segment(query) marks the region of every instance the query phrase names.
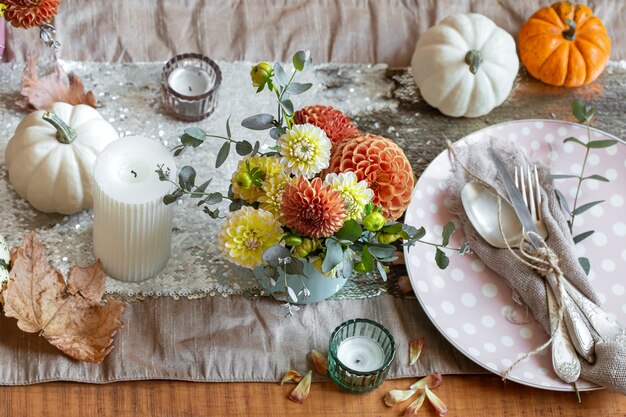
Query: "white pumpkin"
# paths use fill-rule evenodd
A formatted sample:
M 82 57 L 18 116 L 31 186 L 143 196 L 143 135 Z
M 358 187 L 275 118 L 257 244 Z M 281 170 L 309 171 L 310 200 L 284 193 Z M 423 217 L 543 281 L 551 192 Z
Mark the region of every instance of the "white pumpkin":
M 16 192 L 36 209 L 48 213 L 72 214 L 82 209 L 92 207 L 93 168 L 97 156 L 106 145 L 119 138 L 116 129 L 110 124 L 92 107 L 85 105 L 72 105 L 65 103 L 55 103 L 46 110 L 33 111 L 19 124 L 5 151 L 5 157 L 9 175 L 9 180 Z
M 476 117 L 484 115 L 505 101 L 511 90 L 520 65 L 513 37 L 485 16 L 478 14 L 456 14 L 446 18 L 438 24 L 427 30 L 419 39 L 412 61 L 412 73 L 425 101 L 448 116 L 459 117 Z

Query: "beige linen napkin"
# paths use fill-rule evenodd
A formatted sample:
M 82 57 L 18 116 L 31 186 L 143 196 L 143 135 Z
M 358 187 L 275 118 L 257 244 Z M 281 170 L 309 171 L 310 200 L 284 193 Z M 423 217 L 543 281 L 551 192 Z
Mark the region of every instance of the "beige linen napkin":
M 454 146 L 453 174 L 449 182 L 451 203 L 450 210 L 460 220 L 467 240 L 475 254 L 490 268 L 503 277 L 512 289 L 529 309 L 548 335 L 550 327 L 544 280 L 536 271 L 519 260 L 507 249 L 499 249 L 492 246 L 482 239 L 471 225 L 462 207 L 460 195 L 463 184 L 473 179 L 469 173 L 475 174 L 477 178 L 495 187 L 501 195 L 506 195 L 502 186 L 496 169 L 487 151 L 490 146 L 496 151 L 508 167 L 528 165 L 526 157 L 512 142 L 492 137 L 492 140 Z M 584 294 L 595 303 L 600 302 L 577 259 L 572 238 L 567 225 L 567 219 L 560 207 L 550 180 L 545 180 L 546 171 L 538 166 L 542 189 L 542 201 L 547 202 L 542 208 L 543 219 L 549 234 L 547 244 L 559 258 L 559 266 L 566 278 Z M 581 375 L 584 379 L 626 394 L 626 346 L 619 342 L 598 342 L 596 346 L 596 362 L 591 366 L 581 359 L 583 365 Z

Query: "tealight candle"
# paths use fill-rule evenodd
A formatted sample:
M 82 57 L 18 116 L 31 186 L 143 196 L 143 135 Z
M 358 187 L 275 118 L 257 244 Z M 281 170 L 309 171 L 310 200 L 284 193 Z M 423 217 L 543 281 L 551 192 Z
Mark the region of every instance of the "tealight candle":
M 352 392 L 366 392 L 377 388 L 384 380 L 395 355 L 395 343 L 390 333 L 381 325 L 371 320 L 365 319 L 354 319 L 343 323 L 336 328 L 331 335 L 328 359 L 328 373 L 330 377 L 340 388 Z
M 221 72 L 217 64 L 209 58 L 198 54 L 187 53 L 175 56 L 164 65 L 162 73 L 162 99 L 165 110 L 174 117 L 187 121 L 198 121 L 207 117 L 214 111 L 217 101 L 217 90 L 221 82 Z
M 94 255 L 101 260 L 104 271 L 112 277 L 123 281 L 138 282 L 155 275 L 166 265 L 171 253 L 171 238 L 173 206 L 163 204 L 162 198 L 173 190 L 172 183 L 160 180 L 156 171 L 158 166 L 171 175 L 176 176 L 176 167 L 173 157 L 167 149 L 157 141 L 139 136 L 129 136 L 109 144 L 98 156 L 94 169 L 94 210 L 93 243 Z

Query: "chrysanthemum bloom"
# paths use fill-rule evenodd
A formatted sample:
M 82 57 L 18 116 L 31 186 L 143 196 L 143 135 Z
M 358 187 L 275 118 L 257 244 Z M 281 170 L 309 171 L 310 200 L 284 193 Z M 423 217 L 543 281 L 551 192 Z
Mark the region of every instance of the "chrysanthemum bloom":
M 38 26 L 45 23 L 49 23 L 56 14 L 59 4 L 59 0 L 5 0 L 1 1 L 6 7 L 3 14 L 4 18 L 15 27 L 27 29 Z
M 396 144 L 390 140 L 380 136 L 369 134 L 341 142 L 334 147 L 331 157 L 331 161 L 327 173 L 335 173 L 353 171 L 359 180 L 367 180 L 369 186 L 374 192 L 373 204 L 382 206 L 382 212 L 387 220 L 395 220 L 403 214 L 409 203 L 414 184 L 414 179 L 411 166 L 402 149 Z
M 282 155 L 281 162 L 284 166 L 287 173 L 296 176 L 303 176 L 310 179 L 324 169 L 328 167 L 330 157 L 331 143 L 324 131 L 317 127 L 310 124 L 295 125 L 279 138 L 277 141 L 279 152 Z
M 222 227 L 219 236 L 219 243 L 221 251 L 229 261 L 237 265 L 252 269 L 262 264 L 262 254 L 269 247 L 279 243 L 284 233 L 280 224 L 270 212 L 245 206 L 239 210 L 230 213 Z
M 333 189 L 340 192 L 341 197 L 344 199 L 345 208 L 347 219 L 353 219 L 361 223 L 365 206 L 374 198 L 374 192 L 369 188 L 366 180 L 359 181 L 355 172 L 347 172 L 345 173 L 331 173 L 326 176 L 324 180 L 324 185 L 328 185 Z
M 362 134 L 356 126 L 355 126 L 348 117 L 339 110 L 329 106 L 317 105 L 305 107 L 294 114 L 294 123 L 299 125 L 308 123 L 316 126 L 324 130 L 330 140 L 334 144 L 346 139 L 359 136 Z
M 262 185 L 251 185 L 246 187 L 247 184 L 241 184 L 238 180 L 240 173 L 247 172 L 246 162 L 248 162 L 250 169 L 258 168 L 262 174 L 262 181 L 267 181 L 271 178 L 281 174 L 284 168 L 277 157 L 259 156 L 247 157 L 241 160 L 238 164 L 237 169 L 232 175 L 231 180 L 232 189 L 235 196 L 243 199 L 250 204 L 258 201 L 258 198 L 264 194 Z
M 285 188 L 285 184 L 289 181 L 289 177 L 283 174 L 279 174 L 264 181 L 262 186 L 263 194 L 257 199 L 260 203 L 260 208 L 270 212 L 276 216 L 279 220 L 282 216 L 281 211 L 281 206 L 283 194 Z
M 329 186 L 323 186 L 321 178 L 314 178 L 310 183 L 305 177 L 300 177 L 294 182 L 287 183 L 283 195 L 283 199 L 281 208 L 285 225 L 295 230 L 303 236 L 317 238 L 330 236 L 342 227 L 346 217 L 344 201 L 339 192 L 334 190 Z

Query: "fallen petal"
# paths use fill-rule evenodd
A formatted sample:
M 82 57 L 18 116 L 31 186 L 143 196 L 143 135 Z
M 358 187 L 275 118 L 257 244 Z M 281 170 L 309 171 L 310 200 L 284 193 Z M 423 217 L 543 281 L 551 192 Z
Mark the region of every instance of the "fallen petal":
M 449 412 L 447 407 L 440 398 L 435 395 L 426 385 L 424 391 L 429 401 L 437 411 L 439 416 L 442 417 L 444 416 Z
M 401 291 L 405 293 L 408 293 L 413 291 L 410 281 L 408 276 L 400 276 L 398 279 L 398 286 Z
M 422 392 L 415 401 L 412 402 L 405 410 L 404 415 L 407 416 L 417 415 L 417 413 L 421 407 L 424 402 L 426 396 L 425 392 Z
M 395 265 L 403 265 L 405 264 L 404 253 L 403 251 L 397 251 L 393 254 L 398 258 L 396 260 L 392 261 L 392 264 Z
M 312 371 L 308 371 L 306 375 L 302 379 L 299 383 L 292 391 L 289 396 L 289 399 L 297 403 L 302 404 L 308 396 L 310 391 L 312 375 Z
M 442 384 L 442 375 L 439 373 L 432 373 L 421 379 L 412 385 L 411 385 L 410 389 L 417 390 L 423 389 L 427 387 L 434 389 L 438 387 Z
M 387 406 L 393 406 L 397 404 L 405 401 L 417 392 L 411 389 L 412 390 L 392 390 L 387 393 L 384 398 L 384 401 Z
M 315 368 L 316 372 L 321 375 L 327 375 L 328 366 L 328 362 L 326 357 L 320 353 L 312 349 L 311 353 L 311 357 L 313 361 Z
M 301 374 L 297 371 L 293 370 L 290 370 L 284 374 L 281 380 L 280 385 L 282 385 L 286 383 L 293 382 L 297 383 L 301 381 L 303 379 L 302 378 Z
M 421 337 L 419 339 L 411 341 L 409 347 L 410 365 L 412 365 L 416 363 L 420 356 L 423 348 L 424 343 L 424 339 L 425 338 Z

